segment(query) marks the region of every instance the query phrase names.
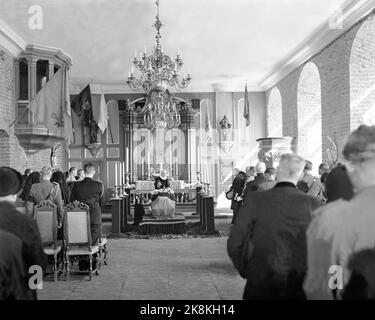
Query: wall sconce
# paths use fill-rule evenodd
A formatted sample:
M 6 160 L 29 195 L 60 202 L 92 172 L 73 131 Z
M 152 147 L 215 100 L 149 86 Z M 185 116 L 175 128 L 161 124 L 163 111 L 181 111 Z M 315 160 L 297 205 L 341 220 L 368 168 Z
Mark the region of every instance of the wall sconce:
M 232 132 L 231 128 L 232 126 L 228 119 L 226 115 L 224 115 L 223 119 L 219 122 L 220 128 L 220 139 L 219 144 L 220 148 L 225 152 L 223 153 L 228 153 L 232 148 L 234 144 Z

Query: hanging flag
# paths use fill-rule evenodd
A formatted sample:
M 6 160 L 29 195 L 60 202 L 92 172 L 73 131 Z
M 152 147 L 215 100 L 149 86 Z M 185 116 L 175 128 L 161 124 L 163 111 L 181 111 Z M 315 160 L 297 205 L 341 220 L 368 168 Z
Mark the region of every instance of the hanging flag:
M 247 82 L 245 86 L 244 104 L 244 111 L 243 116 L 246 120 L 246 126 L 249 126 L 250 124 L 250 105 L 248 95 L 247 86 Z
M 71 105 L 71 107 L 76 113 L 79 118 L 83 117 L 82 118 L 84 127 L 89 127 L 91 122 L 92 120 L 93 122 L 93 116 L 92 99 L 91 94 L 90 85 L 87 85 L 75 98 Z
M 107 106 L 105 100 L 104 94 L 102 92 L 101 96 L 99 109 L 98 124 L 99 127 L 102 133 L 104 133 L 108 125 L 108 113 Z
M 54 74 L 54 75 L 38 93 L 34 99 L 28 104 L 28 109 L 31 111 L 36 123 L 45 124 L 48 129 L 51 135 L 60 136 L 62 135 L 62 129 L 64 126 L 64 110 L 63 85 L 64 80 L 63 77 L 63 67 Z

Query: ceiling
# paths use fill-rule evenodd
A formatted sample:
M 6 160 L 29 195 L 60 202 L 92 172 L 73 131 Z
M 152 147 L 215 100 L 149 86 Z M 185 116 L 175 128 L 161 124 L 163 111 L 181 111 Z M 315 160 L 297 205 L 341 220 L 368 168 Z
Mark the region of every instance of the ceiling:
M 191 86 L 198 87 L 231 82 L 242 83 L 246 80 L 251 85 L 257 85 L 272 67 L 310 34 L 315 29 L 328 18 L 335 5 L 340 4 L 341 0 L 173 0 L 160 0 L 160 12 L 161 22 L 165 25 L 162 29 L 162 42 L 165 53 L 175 56 L 177 49 L 182 51 L 186 71 L 190 71 L 193 78 Z M 60 48 L 72 57 L 71 79 L 76 83 L 83 84 L 89 82 L 108 84 L 124 84 L 130 69 L 135 49 L 142 53 L 145 45 L 149 53 L 153 46 L 155 31 L 152 26 L 157 9 L 153 0 L 0 0 L 0 17 L 29 44 L 33 43 Z M 30 15 L 27 10 L 33 4 L 39 4 L 43 10 L 43 30 L 31 30 L 28 25 Z

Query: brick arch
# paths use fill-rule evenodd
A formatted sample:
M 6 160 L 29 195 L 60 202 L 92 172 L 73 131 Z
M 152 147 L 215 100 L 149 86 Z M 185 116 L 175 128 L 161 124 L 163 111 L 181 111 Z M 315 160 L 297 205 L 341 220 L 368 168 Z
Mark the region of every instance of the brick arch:
M 322 161 L 322 128 L 321 93 L 321 82 L 319 70 L 315 64 L 309 61 L 304 67 L 300 75 L 297 93 L 297 108 L 298 130 L 298 153 L 304 158 L 313 162 L 313 168 L 315 174 L 319 165 Z
M 280 137 L 283 135 L 282 114 L 282 99 L 280 91 L 276 86 L 271 91 L 268 98 L 267 111 L 267 133 L 268 137 Z
M 375 36 L 375 15 L 372 15 L 364 21 L 358 30 L 354 39 L 353 44 L 351 49 L 349 66 L 350 72 L 350 127 L 351 131 L 355 130 L 360 124 L 368 124 L 375 125 Z

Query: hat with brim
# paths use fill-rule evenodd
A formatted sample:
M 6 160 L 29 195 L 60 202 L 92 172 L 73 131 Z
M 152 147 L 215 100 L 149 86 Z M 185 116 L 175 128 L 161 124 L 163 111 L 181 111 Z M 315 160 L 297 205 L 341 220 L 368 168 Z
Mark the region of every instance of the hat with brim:
M 23 182 L 22 175 L 17 171 L 9 167 L 0 167 L 0 197 L 4 197 L 10 195 L 15 195 L 19 193 L 21 191 Z

